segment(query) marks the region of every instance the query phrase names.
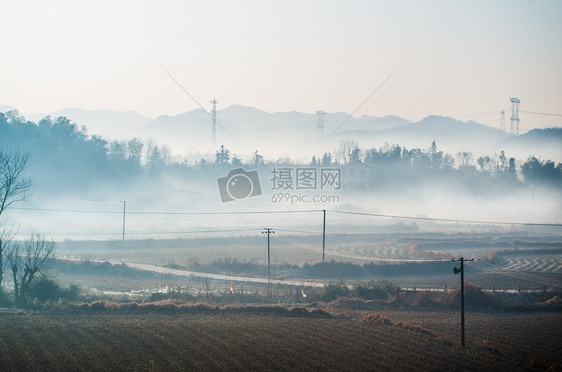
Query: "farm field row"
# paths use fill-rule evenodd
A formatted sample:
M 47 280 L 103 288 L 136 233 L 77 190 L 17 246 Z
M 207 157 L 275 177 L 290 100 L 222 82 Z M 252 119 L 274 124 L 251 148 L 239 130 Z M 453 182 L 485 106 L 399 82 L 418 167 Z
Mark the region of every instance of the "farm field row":
M 458 314 L 391 311 L 385 314 L 395 324 L 384 324 L 360 321 L 365 313 L 357 312 L 344 317 L 329 318 L 258 313 L 198 313 L 135 311 L 109 311 L 75 310 L 60 313 L 52 312 L 17 314 L 3 314 L 0 318 L 0 350 L 2 370 L 38 371 L 43 370 L 188 370 L 384 370 L 541 370 L 562 365 L 561 348 L 562 314 L 517 315 L 467 314 L 467 349 L 458 347 Z M 397 321 L 424 327 L 428 332 L 418 332 L 396 325 Z

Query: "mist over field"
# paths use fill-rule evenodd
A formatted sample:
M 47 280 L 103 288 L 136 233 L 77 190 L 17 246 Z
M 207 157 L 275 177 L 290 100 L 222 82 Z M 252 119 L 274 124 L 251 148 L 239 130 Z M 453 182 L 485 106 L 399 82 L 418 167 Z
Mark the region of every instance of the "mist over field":
M 199 129 L 191 139 L 188 128 L 178 132 L 176 139 L 183 141 L 184 153 L 150 137 L 111 138 L 111 131 L 90 134 L 87 127 L 64 117 L 47 117 L 32 123 L 14 111 L 1 114 L 0 144 L 3 149 L 30 152 L 32 160 L 27 174 L 35 180 L 31 196 L 10 213 L 10 222 L 18 226 L 22 235 L 42 230 L 59 239 L 119 238 L 122 233 L 124 200 L 126 204 L 126 232 L 130 238 L 183 236 L 216 230 L 306 227 L 306 231 L 320 232 L 322 213 L 268 214 L 231 214 L 227 213 L 327 210 L 329 231 L 344 231 L 355 225 L 368 232 L 371 226 L 405 225 L 421 230 L 478 229 L 485 225 L 504 230 L 521 228 L 509 223 L 559 223 L 562 219 L 562 169 L 559 160 L 562 137 L 560 129 L 544 130 L 525 143 L 522 135 L 517 142 L 496 130 L 474 122 L 460 122 L 450 118 L 430 117 L 419 123 L 407 123 L 397 118 L 347 118 L 348 114 L 330 115 L 323 133 L 318 132 L 312 115 L 297 127 L 279 124 L 265 137 L 259 136 L 260 121 L 299 119 L 303 114 L 270 115 L 255 109 L 232 107 L 238 123 L 249 123 L 246 132 L 229 128 L 234 150 L 219 144 L 214 151 L 201 152 L 201 144 L 209 142 L 210 117 L 203 111 L 201 119 L 184 118 L 186 126 L 192 121 Z M 240 167 L 246 172 L 256 171 L 257 178 L 249 181 L 260 186 L 260 194 L 246 194 L 224 201 L 218 181 Z M 144 132 L 169 141 L 180 123 L 169 128 L 153 125 L 152 132 Z M 345 215 L 333 211 L 357 212 L 378 215 L 442 219 L 446 221 L 407 220 L 381 216 Z M 321 172 L 338 171 L 336 184 L 323 184 Z M 526 149 L 533 146 L 542 153 L 527 153 Z M 385 126 L 396 129 L 373 130 L 373 126 Z M 228 135 L 218 127 L 219 140 Z M 483 152 L 482 143 L 487 144 L 488 153 Z M 503 144 L 512 151 L 501 151 Z M 442 150 L 439 140 L 448 145 Z M 343 122 L 341 131 L 333 132 Z M 369 141 L 367 133 L 377 139 Z M 424 136 L 417 135 L 422 127 Z
M 562 204 L 562 2 L 555 0 L 489 0 L 229 1 L 36 1 L 4 0 L 0 9 L 0 242 L 0 371 L 225 371 L 229 370 L 276 371 L 454 370 L 559 371 L 562 365 Z

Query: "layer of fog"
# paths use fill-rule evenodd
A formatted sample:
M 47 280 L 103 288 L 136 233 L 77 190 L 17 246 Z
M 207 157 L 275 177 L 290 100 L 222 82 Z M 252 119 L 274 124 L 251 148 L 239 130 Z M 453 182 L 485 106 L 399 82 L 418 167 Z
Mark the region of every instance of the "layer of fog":
M 145 163 L 138 178 L 125 177 L 120 181 L 93 178 L 85 164 L 75 162 L 72 172 L 61 170 L 59 164 L 46 164 L 37 159 L 28 174 L 36 180 L 29 201 L 13 206 L 27 209 L 13 208 L 1 216 L 18 228 L 21 236 L 37 231 L 59 239 L 118 239 L 122 237 L 123 221 L 123 201 L 127 201 L 126 232 L 128 238 L 194 236 L 221 230 L 220 234 L 244 234 L 249 229 L 259 235 L 264 227 L 320 232 L 322 225 L 322 210 L 327 210 L 328 232 L 344 232 L 349 230 L 378 231 L 387 226 L 390 231 L 420 229 L 424 230 L 481 229 L 483 224 L 455 225 L 455 221 L 427 221 L 340 214 L 332 211 L 342 211 L 389 215 L 505 223 L 491 226 L 500 230 L 514 229 L 509 223 L 561 223 L 562 219 L 560 188 L 552 189 L 526 183 L 512 188 L 509 184 L 489 186 L 461 183 L 456 175 L 446 178 L 427 174 L 422 182 L 410 179 L 391 164 L 374 164 L 374 172 L 385 174 L 386 179 L 367 191 L 353 189 L 317 190 L 311 194 L 338 196 L 330 201 L 310 203 L 294 198 L 307 193 L 296 190 L 279 190 L 272 187 L 272 171 L 275 166 L 296 167 L 309 166 L 314 155 L 317 160 L 329 152 L 339 163 L 328 167 L 345 167 L 345 159 L 339 159 L 338 147 L 342 138 L 356 141 L 362 151 L 394 143 L 407 148 L 427 151 L 435 138 L 437 149 L 454 158 L 458 152 L 467 151 L 473 154 L 471 164 L 476 172 L 476 159 L 481 155 L 494 155 L 493 145 L 502 142 L 499 132 L 483 128 L 491 137 L 482 137 L 482 132 L 439 138 L 439 134 L 418 132 L 415 136 L 399 132 L 360 132 L 365 123 L 352 121 L 344 123 L 347 114 L 340 113 L 326 123 L 323 137 L 316 131 L 313 114 L 308 122 L 290 129 L 283 125 L 260 131 L 259 120 L 248 124 L 249 130 L 243 130 L 244 126 L 223 122 L 233 137 L 228 136 L 221 128 L 217 128 L 217 147 L 224 142 L 232 157 L 240 158 L 248 170 L 256 168 L 250 164 L 256 150 L 264 157 L 265 164 L 258 167 L 263 195 L 222 203 L 216 179 L 225 176 L 234 165 L 214 166 L 216 150 L 210 148 L 209 125 L 194 131 L 188 130 L 171 137 L 164 128 L 155 128 L 154 135 L 162 134 L 160 144 L 173 146 L 174 158 L 168 160 L 180 164 L 174 170 L 165 167 L 155 172 Z M 532 154 L 522 148 L 515 147 L 505 155 L 516 159 L 519 166 Z M 395 117 L 378 123 L 390 129 L 403 128 L 404 122 Z M 313 212 L 262 214 L 211 214 L 207 213 L 294 211 L 317 210 Z M 272 199 L 276 194 L 290 192 L 287 200 Z M 201 158 L 212 164 L 208 167 L 201 166 Z M 341 131 L 326 139 L 342 123 Z M 208 115 L 201 110 L 200 116 L 208 122 Z M 465 124 L 456 122 L 457 130 Z M 436 118 L 446 126 L 448 121 Z M 552 232 L 560 232 L 560 228 L 552 228 Z M 50 149 L 41 148 L 44 154 Z M 201 213 L 192 215 L 179 213 Z
M 271 190 L 268 171 L 264 169 L 261 173 L 262 195 L 225 203 L 221 202 L 215 174 L 211 174 L 195 181 L 177 180 L 173 187 L 161 187 L 146 181 L 124 188 L 98 188 L 87 193 L 67 193 L 62 189 L 45 193 L 38 189 L 27 202 L 18 204 L 6 214 L 9 223 L 18 227 L 21 237 L 35 230 L 58 240 L 69 239 L 121 239 L 123 231 L 123 207 L 126 200 L 125 231 L 127 239 L 217 236 L 258 235 L 266 227 L 286 231 L 318 234 L 322 232 L 323 210 L 327 210 L 327 233 L 359 232 L 468 231 L 472 230 L 519 231 L 534 231 L 532 226 L 514 226 L 509 223 L 560 223 L 562 219 L 562 201 L 558 193 L 538 188 L 525 188 L 512 192 L 507 188 L 502 195 L 474 195 L 447 185 L 420 185 L 405 190 L 367 191 L 354 190 L 320 191 L 313 193 L 293 192 L 290 197 L 282 201 L 285 191 Z M 353 212 L 392 216 L 426 217 L 453 221 L 408 220 L 391 217 L 342 214 L 335 211 Z M 303 202 L 302 195 L 337 195 L 337 199 L 314 203 Z M 541 232 L 562 233 L 561 227 L 549 227 Z M 472 223 L 455 222 L 454 220 L 481 221 Z M 245 212 L 281 212 L 277 213 L 249 213 Z M 282 196 L 273 200 L 280 192 Z

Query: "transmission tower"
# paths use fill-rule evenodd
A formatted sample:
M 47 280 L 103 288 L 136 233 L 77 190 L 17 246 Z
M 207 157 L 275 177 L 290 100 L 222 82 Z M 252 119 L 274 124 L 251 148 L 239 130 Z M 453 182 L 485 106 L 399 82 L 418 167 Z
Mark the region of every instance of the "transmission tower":
M 500 129 L 500 131 L 503 133 L 505 133 L 505 112 L 503 109 L 501 112 Z
M 317 117 L 317 126 L 316 124 L 317 131 L 317 135 L 322 138 L 324 134 L 324 118 L 325 112 L 321 111 L 316 111 Z
M 210 101 L 213 104 L 211 112 L 212 116 L 212 149 L 214 150 L 216 147 L 216 113 L 217 115 L 216 104 L 219 102 L 214 99 Z
M 511 135 L 519 135 L 519 125 L 520 121 L 519 116 L 519 109 L 520 99 L 516 98 L 510 98 L 510 100 L 512 104 L 511 127 Z

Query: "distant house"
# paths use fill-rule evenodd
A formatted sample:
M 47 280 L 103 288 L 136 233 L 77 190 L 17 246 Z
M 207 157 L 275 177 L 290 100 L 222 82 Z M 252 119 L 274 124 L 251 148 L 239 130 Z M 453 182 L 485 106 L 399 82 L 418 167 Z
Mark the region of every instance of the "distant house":
M 352 189 L 371 190 L 375 188 L 375 170 L 365 164 L 361 160 L 356 160 L 342 167 L 342 189 Z

